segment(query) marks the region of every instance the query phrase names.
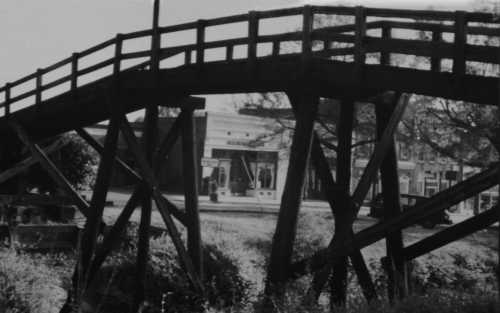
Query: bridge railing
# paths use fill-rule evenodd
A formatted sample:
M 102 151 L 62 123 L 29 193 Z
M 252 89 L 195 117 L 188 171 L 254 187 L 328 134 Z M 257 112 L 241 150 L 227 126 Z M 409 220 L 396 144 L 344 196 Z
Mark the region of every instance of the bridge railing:
M 400 66 L 391 62 L 391 54 L 402 54 L 428 58 L 431 71 L 442 72 L 441 60 L 452 60 L 451 72 L 458 77 L 466 75 L 469 61 L 496 65 L 500 64 L 500 42 L 493 46 L 475 44 L 470 42 L 470 36 L 483 36 L 500 38 L 499 19 L 495 15 L 486 13 L 383 9 L 356 7 L 307 6 L 267 11 L 254 11 L 243 14 L 162 27 L 120 35 L 35 72 L 0 88 L 0 93 L 4 99 L 0 106 L 4 110 L 3 115 L 10 115 L 18 103 L 31 97 L 35 98 L 34 105 L 40 105 L 44 100 L 42 96 L 44 92 L 69 82 L 72 93 L 80 87 L 79 79 L 84 76 L 114 65 L 118 62 L 119 68 L 122 61 L 148 58 L 149 60 L 121 69 L 122 72 L 148 69 L 156 55 L 156 62 L 176 56 L 184 55 L 183 65 L 195 64 L 199 66 L 207 62 L 204 54 L 208 49 L 221 48 L 226 51 L 219 62 L 227 62 L 234 61 L 234 49 L 238 46 L 246 46 L 246 61 L 251 69 L 258 59 L 259 44 L 267 43 L 272 45 L 270 54 L 263 57 L 277 57 L 282 54 L 281 45 L 286 42 L 297 42 L 304 63 L 313 57 L 334 58 L 338 56 L 347 57 L 342 61 L 354 62 L 356 75 L 361 75 L 361 65 L 365 65 L 367 54 L 378 54 L 376 64 L 386 66 Z M 259 26 L 263 20 L 291 16 L 302 16 L 302 28 L 298 31 L 290 31 L 269 35 L 260 35 Z M 243 22 L 247 24 L 248 32 L 247 36 L 220 40 L 206 41 L 206 28 Z M 196 40 L 189 44 L 161 47 L 161 35 L 184 31 L 196 31 Z M 156 34 L 159 43 L 156 49 L 150 49 L 128 52 L 122 52 L 123 42 L 143 38 L 154 40 Z M 353 22 L 340 25 L 323 26 L 317 27 L 314 22 L 318 15 L 336 15 L 350 17 Z M 100 52 L 115 46 L 115 55 L 82 68 L 79 63 L 81 59 Z M 429 40 L 418 38 L 396 38 L 392 35 L 393 30 L 414 31 L 432 34 Z M 48 83 L 44 83 L 44 78 L 64 67 L 70 67 L 69 73 Z M 34 87 L 17 95 L 13 91 L 20 86 L 34 81 Z M 196 59 L 192 59 L 192 53 L 196 53 Z

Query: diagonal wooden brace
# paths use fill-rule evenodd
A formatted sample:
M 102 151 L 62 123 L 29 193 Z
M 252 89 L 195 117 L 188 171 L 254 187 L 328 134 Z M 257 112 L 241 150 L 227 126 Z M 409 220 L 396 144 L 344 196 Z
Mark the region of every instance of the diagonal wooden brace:
M 379 223 L 363 230 L 357 233 L 353 236 L 348 236 L 341 242 L 332 240 L 328 248 L 320 250 L 311 257 L 299 261 L 293 264 L 291 268 L 296 275 L 304 275 L 323 268 L 329 263 L 327 261 L 337 257 L 337 252 L 333 252 L 331 247 L 334 243 L 337 247 L 347 247 L 347 254 L 356 249 L 361 249 L 382 239 L 389 233 L 412 225 L 426 218 L 494 186 L 497 184 L 497 178 L 500 173 L 500 169 L 496 163 L 494 166 L 463 181 L 447 189 L 436 194 L 430 198 L 411 207 L 396 217 Z
M 450 243 L 454 241 L 458 240 L 475 232 L 485 228 L 499 221 L 498 212 L 500 206 L 498 204 L 488 210 L 481 213 L 464 221 L 449 227 L 443 230 L 417 242 L 403 249 L 403 254 L 406 260 L 410 260 L 414 259 Z
M 115 223 L 104 238 L 103 242 L 97 251 L 92 263 L 90 273 L 90 277 L 93 278 L 95 274 L 111 251 L 112 248 L 120 238 L 121 233 L 125 230 L 126 225 L 134 211 L 139 204 L 143 193 L 142 178 L 138 173 L 137 175 L 137 180 L 138 184 L 134 190 L 131 197 L 128 201 Z M 164 159 L 171 151 L 179 135 L 180 122 L 178 122 L 182 114 L 181 114 L 162 141 L 159 148 L 156 152 L 154 158 L 160 160 Z M 170 205 L 167 199 L 163 199 L 168 206 L 169 204 L 169 209 L 178 220 L 185 225 L 185 213 L 177 209 L 174 205 Z M 158 162 L 155 168 L 156 173 L 160 172 L 165 163 Z M 128 167 L 121 167 L 126 171 Z M 99 142 L 97 146 L 101 146 Z
M 379 169 L 393 140 L 394 133 L 408 103 L 407 98 L 398 102 L 384 131 L 374 150 L 372 155 L 352 196 L 352 201 L 353 207 L 345 214 L 350 214 L 346 218 L 346 222 L 341 226 L 345 229 L 336 231 L 327 249 L 329 256 L 336 256 L 334 257 L 328 257 L 329 261 L 321 270 L 316 273 L 312 283 L 311 296 L 318 296 L 318 290 L 322 290 L 331 272 L 332 267 L 334 263 L 343 254 L 347 255 L 341 251 L 347 248 L 345 243 L 353 238 L 352 226 L 357 216 L 362 203 L 367 194 L 371 184 L 376 176 Z M 348 247 L 349 251 L 353 251 L 355 247 Z M 401 100 L 398 95 L 396 99 Z
M 89 205 L 78 193 L 71 185 L 61 172 L 57 168 L 40 147 L 36 143 L 32 142 L 24 129 L 20 124 L 13 120 L 9 121 L 11 128 L 15 131 L 19 138 L 30 151 L 32 155 L 41 165 L 50 176 L 59 186 L 72 200 L 87 218 L 89 214 Z
M 337 206 L 339 196 L 342 192 L 336 183 L 331 174 L 330 168 L 326 159 L 317 135 L 315 132 L 311 152 L 311 159 L 316 169 L 322 183 L 325 189 L 325 193 L 334 217 L 338 215 Z M 376 293 L 374 284 L 365 262 L 363 256 L 359 250 L 354 250 L 349 256 L 354 269 L 358 278 L 358 281 L 363 291 L 365 297 L 369 302 L 376 297 Z M 343 195 L 348 198 L 348 194 Z M 349 206 L 353 208 L 353 203 Z
M 38 159 L 34 157 L 29 157 L 17 163 L 10 168 L 0 173 L 0 184 L 16 176 L 24 171 L 28 168 L 38 163 Z M 63 139 L 59 139 L 47 147 L 43 149 L 44 154 L 47 156 L 59 150 L 65 146 L 68 142 Z
M 184 246 L 179 233 L 172 218 L 165 202 L 162 196 L 156 179 L 150 166 L 148 166 L 146 158 L 141 150 L 138 142 L 128 121 L 124 115 L 121 115 L 121 128 L 122 132 L 131 152 L 138 163 L 141 175 L 143 176 L 145 184 L 149 189 L 161 215 L 165 223 L 181 260 L 181 265 L 185 270 L 189 280 L 195 290 L 200 293 L 203 293 L 203 286 L 197 274 Z

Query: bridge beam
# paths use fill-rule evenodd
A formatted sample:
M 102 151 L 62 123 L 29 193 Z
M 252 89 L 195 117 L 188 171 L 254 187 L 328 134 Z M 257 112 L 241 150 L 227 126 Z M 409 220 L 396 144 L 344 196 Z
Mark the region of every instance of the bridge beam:
M 402 231 L 398 230 L 388 235 L 386 239 L 386 243 L 387 257 L 383 259 L 385 264 L 384 265 L 388 275 L 388 296 L 391 303 L 396 296 L 400 299 L 406 296 L 408 292 L 408 288 L 409 278 L 402 252 L 403 248 L 403 242 Z M 398 167 L 394 139 L 393 137 L 390 144 L 387 148 L 386 155 L 382 163 L 380 168 L 384 210 L 384 219 L 389 219 L 401 213 Z M 375 102 L 375 109 L 377 125 L 377 138 L 381 138 L 385 129 L 390 121 L 391 114 L 395 111 L 400 95 L 392 95 L 392 99 L 390 98 L 385 101 L 382 97 L 381 101 Z
M 268 268 L 265 292 L 267 296 L 277 296 L 278 300 L 283 294 L 283 288 L 286 281 L 289 276 L 289 270 L 293 249 L 293 244 L 295 239 L 297 222 L 301 201 L 306 169 L 308 164 L 312 141 L 314 126 L 318 105 L 318 96 L 311 92 L 306 90 L 295 95 L 289 93 L 288 96 L 290 101 L 297 110 L 297 116 L 290 155 L 290 159 L 284 191 L 282 196 L 279 214 L 275 233 L 273 238 L 270 261 Z
M 338 144 L 337 149 L 337 163 L 336 167 L 337 181 L 340 193 L 337 212 L 335 216 L 335 231 L 341 230 L 343 224 L 349 223 L 349 212 L 352 208 L 350 204 L 351 159 L 352 136 L 354 120 L 354 101 L 341 101 L 339 119 L 337 123 Z M 330 283 L 331 297 L 330 301 L 331 306 L 342 306 L 346 303 L 347 281 L 348 270 L 347 272 L 348 260 L 347 255 L 340 257 L 333 265 Z M 321 290 L 316 290 L 316 295 L 320 294 Z

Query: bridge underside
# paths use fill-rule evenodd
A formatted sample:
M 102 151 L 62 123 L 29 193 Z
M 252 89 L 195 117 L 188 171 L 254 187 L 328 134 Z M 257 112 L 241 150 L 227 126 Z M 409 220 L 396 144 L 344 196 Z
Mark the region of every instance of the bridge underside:
M 178 107 L 180 99 L 189 95 L 202 94 L 218 94 L 285 91 L 306 89 L 312 91 L 319 96 L 342 99 L 347 97 L 359 100 L 365 100 L 386 90 L 427 95 L 482 104 L 497 105 L 499 100 L 499 89 L 498 78 L 467 75 L 460 78 L 451 73 L 434 72 L 377 65 L 364 65 L 360 76 L 353 75 L 355 64 L 316 58 L 311 60 L 309 70 L 304 74 L 300 55 L 273 57 L 258 59 L 253 67 L 246 60 L 227 62 L 206 63 L 201 66 L 191 65 L 161 70 L 159 84 L 155 83 L 155 76 L 149 71 L 139 71 L 120 73 L 120 90 L 118 100 L 110 96 L 111 77 L 107 77 L 79 88 L 76 93 L 68 92 L 42 102 L 38 105 L 29 107 L 13 113 L 13 117 L 22 125 L 34 140 L 43 139 L 81 127 L 92 125 L 110 118 L 109 103 L 119 102 L 127 114 L 153 104 Z M 3 116 L 0 120 L 0 134 L 9 136 L 12 134 Z M 150 86 L 160 86 L 155 89 Z

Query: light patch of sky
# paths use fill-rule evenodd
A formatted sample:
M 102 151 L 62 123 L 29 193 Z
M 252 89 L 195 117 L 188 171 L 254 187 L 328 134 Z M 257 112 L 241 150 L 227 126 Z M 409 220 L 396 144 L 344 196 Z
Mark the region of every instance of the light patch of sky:
M 124 33 L 148 28 L 151 26 L 152 0 L 2 0 L 0 4 L 0 39 L 3 47 L 0 51 L 0 84 L 17 79 L 32 72 L 37 68 L 47 66 L 67 57 L 73 52 L 82 50 L 113 37 L 118 32 Z M 309 4 L 330 4 L 359 5 L 385 7 L 424 8 L 430 6 L 445 9 L 465 9 L 468 5 L 470 0 L 442 0 L 438 2 L 427 0 L 344 0 L 338 1 L 316 0 L 215 0 L 208 1 L 189 0 L 161 0 L 161 25 L 169 25 L 192 21 L 242 13 L 252 10 L 260 10 Z M 207 109 L 212 110 L 234 110 L 234 96 L 207 96 Z M 282 23 L 263 23 L 262 32 L 271 33 L 279 29 L 293 29 L 297 27 L 294 22 L 286 21 Z M 218 30 L 213 34 L 213 39 L 230 35 L 244 30 L 230 29 Z M 186 40 L 182 38 L 175 40 Z

